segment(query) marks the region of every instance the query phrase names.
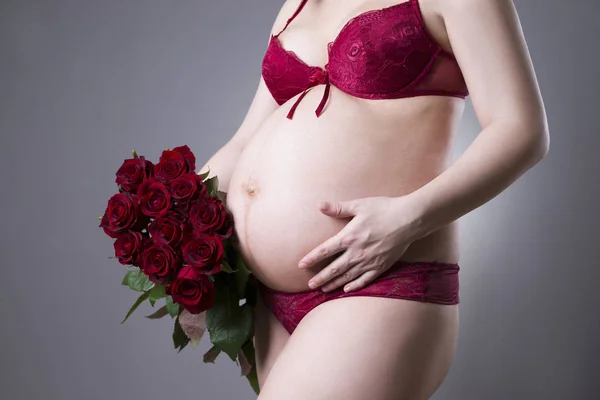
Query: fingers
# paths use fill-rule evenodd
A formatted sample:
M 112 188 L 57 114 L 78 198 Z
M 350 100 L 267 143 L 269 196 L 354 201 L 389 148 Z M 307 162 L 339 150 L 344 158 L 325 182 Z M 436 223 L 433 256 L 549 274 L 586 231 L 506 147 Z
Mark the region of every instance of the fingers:
M 354 291 L 360 289 L 364 287 L 375 280 L 375 278 L 381 274 L 381 270 L 370 270 L 365 272 L 357 278 L 355 279 L 344 287 L 344 291 L 347 292 Z
M 329 216 L 337 218 L 348 218 L 356 215 L 357 209 L 357 201 L 334 202 L 330 202 L 324 201 L 319 203 L 319 208 L 321 212 Z
M 358 249 L 354 251 L 347 250 L 340 256 L 316 274 L 309 282 L 309 287 L 313 288 L 326 284 L 322 289 L 326 291 L 332 290 L 338 287 L 360 275 L 363 271 L 361 265 L 365 259 L 365 253 L 364 249 Z
M 353 266 L 355 267 L 350 268 L 336 277 L 329 281 L 324 284 L 321 289 L 322 291 L 327 292 L 338 288 L 351 281 L 362 273 L 357 266 Z
M 308 284 L 311 289 L 316 288 L 340 276 L 346 275 L 348 271 L 354 264 L 350 259 L 346 251 L 345 253 L 342 254 L 332 262 L 320 271 L 310 280 Z
M 343 251 L 353 244 L 356 240 L 356 236 L 351 233 L 343 234 L 340 232 L 339 234 L 330 238 L 314 249 L 301 259 L 298 265 L 299 268 L 308 268 L 312 266 L 316 263 Z

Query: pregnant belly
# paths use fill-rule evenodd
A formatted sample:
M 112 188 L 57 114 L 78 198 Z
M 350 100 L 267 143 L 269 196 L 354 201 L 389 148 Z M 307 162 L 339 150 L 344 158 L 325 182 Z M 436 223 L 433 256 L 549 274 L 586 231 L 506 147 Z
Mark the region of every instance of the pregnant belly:
M 234 217 L 240 252 L 245 262 L 259 280 L 274 289 L 293 292 L 308 289 L 307 281 L 339 255 L 321 261 L 309 269 L 297 269 L 298 261 L 311 250 L 340 231 L 350 220 L 325 216 L 317 208 L 319 201 L 341 201 L 373 196 L 398 196 L 411 192 L 435 176 L 443 166 L 446 152 L 437 130 L 436 146 L 427 144 L 426 133 L 412 128 L 412 134 L 373 128 L 373 123 L 351 121 L 344 123 L 327 124 L 311 118 L 290 123 L 284 116 L 284 110 L 280 109 L 264 123 L 246 146 L 231 177 L 228 188 L 227 205 Z M 435 257 L 449 257 L 450 226 L 411 246 L 403 258 L 428 259 L 436 251 Z M 414 140 L 417 134 L 422 140 Z

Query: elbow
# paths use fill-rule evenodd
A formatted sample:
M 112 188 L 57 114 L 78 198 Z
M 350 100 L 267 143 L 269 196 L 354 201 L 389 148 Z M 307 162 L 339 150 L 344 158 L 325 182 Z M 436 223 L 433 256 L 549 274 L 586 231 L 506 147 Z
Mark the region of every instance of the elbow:
M 550 136 L 548 127 L 546 122 L 530 130 L 531 137 L 533 137 L 531 147 L 532 153 L 536 163 L 542 160 L 548 154 L 550 147 Z
M 504 126 L 505 131 L 513 132 L 515 156 L 520 159 L 520 163 L 528 169 L 532 167 L 541 161 L 548 154 L 550 146 L 550 138 L 548 129 L 546 123 L 523 123 L 522 121 L 516 122 L 514 121 L 507 126 Z
M 538 118 L 534 119 L 525 117 L 519 120 L 515 121 L 512 123 L 513 131 L 519 139 L 516 140 L 520 145 L 523 157 L 527 159 L 530 165 L 536 164 L 542 160 L 548 154 L 550 146 L 550 136 L 547 121 L 545 118 Z
M 528 133 L 532 139 L 531 142 L 532 151 L 537 162 L 541 161 L 548 154 L 550 147 L 550 136 L 547 117 L 543 104 L 542 103 L 537 111 L 529 113 L 528 124 L 529 128 Z

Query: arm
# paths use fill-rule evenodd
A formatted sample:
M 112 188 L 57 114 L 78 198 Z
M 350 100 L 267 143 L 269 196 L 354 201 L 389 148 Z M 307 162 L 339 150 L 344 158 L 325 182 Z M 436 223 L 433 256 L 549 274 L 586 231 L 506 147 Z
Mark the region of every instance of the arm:
M 444 3 L 442 13 L 453 50 L 465 77 L 475 111 L 483 129 L 470 146 L 453 165 L 435 178 L 409 195 L 418 211 L 417 240 L 464 215 L 495 197 L 545 156 L 549 148 L 549 137 L 545 111 L 532 64 L 514 5 L 511 0 L 454 0 Z
M 210 169 L 209 178 L 218 174 L 219 184 L 219 190 L 227 192 L 230 179 L 238 159 L 247 143 L 265 119 L 275 111 L 279 106 L 270 93 L 261 75 L 257 89 L 252 102 L 246 115 L 241 125 L 231 139 L 216 152 L 201 168 L 197 173 L 202 173 Z M 285 23 L 285 18 L 288 17 L 290 4 L 287 1 L 280 9 L 273 23 L 267 44 L 268 45 L 275 27 L 278 29 Z
M 236 164 L 246 144 L 260 125 L 278 106 L 267 89 L 261 75 L 256 93 L 250 107 L 240 127 L 230 140 L 217 151 L 202 167 L 198 173 L 202 173 L 210 169 L 209 178 L 218 174 L 219 186 L 219 190 L 227 193 L 230 179 Z

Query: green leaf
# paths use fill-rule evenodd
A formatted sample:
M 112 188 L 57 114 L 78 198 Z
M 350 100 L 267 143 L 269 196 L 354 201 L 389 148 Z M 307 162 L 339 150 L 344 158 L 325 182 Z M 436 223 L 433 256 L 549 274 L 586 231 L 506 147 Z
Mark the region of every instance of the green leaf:
M 226 204 L 227 194 L 227 192 L 225 192 L 217 190 L 216 195 L 219 200 L 224 204 Z
M 171 296 L 166 296 L 166 304 L 167 310 L 169 314 L 171 317 L 175 317 L 179 315 L 180 309 L 180 308 L 179 304 L 173 302 L 173 300 Z
M 127 285 L 133 290 L 140 292 L 146 291 L 150 289 L 154 286 L 153 282 L 149 281 L 148 277 L 139 269 L 136 268 L 127 272 L 122 282 L 123 285 Z
M 133 149 L 132 152 L 133 158 L 139 158 L 139 157 L 135 149 Z
M 127 271 L 123 278 L 122 282 L 120 283 L 123 284 L 121 285 L 128 286 L 129 272 L 131 272 L 132 271 Z
M 244 344 L 242 347 L 242 350 L 247 359 L 250 364 L 254 366 L 255 364 L 255 350 L 254 343 L 252 339 L 253 338 L 249 338 Z
M 235 362 L 237 354 L 241 347 L 249 337 L 253 327 L 253 321 L 251 308 L 246 305 L 239 306 L 239 302 L 240 298 L 235 284 L 235 280 L 231 279 L 229 274 L 217 274 L 215 277 L 215 296 L 214 305 L 206 311 L 206 324 L 210 336 L 211 342 L 223 351 Z
M 255 393 L 258 395 L 260 391 L 259 386 L 257 375 L 257 372 L 255 356 L 255 349 L 254 344 L 252 338 L 248 339 L 242 347 L 242 350 L 245 356 L 252 368 L 250 372 L 246 377 Z
M 176 350 L 177 348 L 179 353 L 187 344 L 188 344 L 190 340 L 185 334 L 179 322 L 179 318 L 178 317 L 175 321 L 174 330 L 172 337 L 173 339 L 173 343 Z
M 141 294 L 136 301 L 130 309 L 125 317 L 121 323 L 121 324 L 125 322 L 127 319 L 140 304 L 149 297 L 150 292 L 148 291 L 147 291 Z
M 165 305 L 154 312 L 153 314 L 146 316 L 146 318 L 153 319 L 158 319 L 168 314 L 167 306 Z
M 206 363 L 214 363 L 214 362 L 217 357 L 221 352 L 221 350 L 215 346 L 213 345 L 203 356 L 203 362 Z
M 256 395 L 259 395 L 260 391 L 259 384 L 257 376 L 257 372 L 256 368 L 253 367 L 251 371 L 246 377 L 249 382 L 250 385 L 254 391 Z
M 165 286 L 161 285 L 156 285 L 150 290 L 150 294 L 149 299 L 151 305 L 154 306 L 155 302 L 158 300 L 167 296 L 165 292 Z
M 207 164 L 208 170 L 206 172 L 202 173 L 198 173 L 198 174 L 203 181 L 204 181 L 205 178 L 209 175 L 210 171 L 210 168 Z
M 204 182 L 207 187 L 209 195 L 214 197 L 217 193 L 219 183 L 218 179 L 219 178 L 215 175 Z
M 221 263 L 221 271 L 228 272 L 226 273 L 230 273 L 234 272 L 231 267 L 225 259 L 223 259 Z
M 236 269 L 235 268 L 234 275 L 237 289 L 239 297 L 242 298 L 245 296 L 245 292 L 249 276 L 251 272 L 245 265 L 239 253 L 235 253 L 234 261 Z

